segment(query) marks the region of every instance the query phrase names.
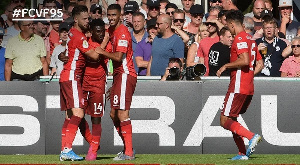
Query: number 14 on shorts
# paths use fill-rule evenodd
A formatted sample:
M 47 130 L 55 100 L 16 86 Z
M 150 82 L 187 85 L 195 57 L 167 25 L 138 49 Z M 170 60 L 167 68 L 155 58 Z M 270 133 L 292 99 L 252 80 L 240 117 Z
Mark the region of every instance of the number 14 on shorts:
M 103 107 L 101 103 L 98 103 L 98 106 L 97 103 L 94 103 L 94 114 L 101 114 L 101 113 L 103 109 Z

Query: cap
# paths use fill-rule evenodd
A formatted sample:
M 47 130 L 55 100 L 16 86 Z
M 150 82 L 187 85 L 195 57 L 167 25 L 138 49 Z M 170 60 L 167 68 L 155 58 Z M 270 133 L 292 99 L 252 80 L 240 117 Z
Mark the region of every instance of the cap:
M 98 4 L 93 4 L 90 9 L 91 12 L 94 12 L 95 10 L 99 10 L 102 15 L 102 7 Z
M 0 28 L 0 36 L 4 36 L 5 35 L 5 31 L 1 26 Z
M 33 23 L 37 24 L 39 22 L 45 25 L 50 25 L 49 22 L 45 21 L 46 18 L 44 17 L 36 17 L 35 19 L 34 17 Z
M 135 1 L 129 1 L 125 4 L 124 8 L 124 12 L 135 12 L 139 10 L 139 6 L 137 2 Z
M 173 3 L 168 3 L 165 7 L 166 11 L 169 7 L 170 8 L 178 9 L 177 5 Z
M 191 6 L 190 10 L 190 14 L 203 14 L 204 12 L 204 10 L 202 6 L 203 5 L 195 4 Z
M 273 16 L 272 11 L 266 9 L 264 10 L 263 10 L 261 14 L 261 18 L 265 17 L 266 16 L 274 17 Z
M 63 31 L 61 30 L 65 30 L 69 31 L 71 27 L 71 25 L 65 22 L 62 22 L 59 26 L 59 32 Z
M 147 6 L 152 7 L 159 7 L 160 5 L 160 0 L 147 0 Z
M 277 7 L 283 7 L 292 6 L 292 0 L 279 0 L 279 6 Z
M 156 26 L 156 20 L 158 19 L 154 18 L 153 19 L 147 20 L 146 25 L 147 23 L 147 29 L 148 29 L 153 26 Z

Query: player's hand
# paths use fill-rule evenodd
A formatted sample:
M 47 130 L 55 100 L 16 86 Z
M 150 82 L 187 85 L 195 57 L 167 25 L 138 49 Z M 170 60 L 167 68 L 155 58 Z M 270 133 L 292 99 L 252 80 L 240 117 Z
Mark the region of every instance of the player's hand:
M 219 77 L 220 77 L 222 73 L 226 70 L 226 66 L 224 65 L 217 71 L 216 75 Z
M 62 51 L 58 56 L 58 59 L 63 62 L 65 63 L 68 62 L 69 58 L 70 57 L 66 56 L 66 49 L 63 53 Z
M 105 50 L 102 49 L 101 46 L 97 46 L 99 47 L 96 47 L 95 52 L 96 50 L 96 54 L 97 53 L 100 55 L 104 54 Z
M 106 99 L 109 100 L 110 100 L 111 88 L 111 86 L 106 92 Z

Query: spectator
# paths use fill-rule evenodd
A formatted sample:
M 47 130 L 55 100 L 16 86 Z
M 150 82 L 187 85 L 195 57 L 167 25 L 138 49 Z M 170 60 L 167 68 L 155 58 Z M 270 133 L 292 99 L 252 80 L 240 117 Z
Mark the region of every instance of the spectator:
M 89 14 L 92 20 L 95 19 L 102 19 L 102 7 L 98 4 L 93 4 L 92 6 L 91 4 L 90 13 L 91 14 Z
M 273 5 L 271 0 L 264 0 L 265 2 L 266 9 L 270 11 L 273 11 Z
M 25 1 L 27 0 L 11 0 L 11 4 L 14 4 L 16 6 L 22 6 L 24 9 L 25 5 Z
M 198 4 L 193 5 L 190 9 L 191 21 L 191 22 L 186 25 L 183 29 L 188 32 L 195 34 L 199 33 L 198 32 L 199 26 L 201 25 L 204 14 L 204 10 L 202 6 Z
M 237 0 L 223 0 L 222 2 L 223 10 L 227 11 L 232 10 L 239 10 L 237 7 Z
M 160 0 L 160 14 L 166 14 L 166 6 L 169 2 L 169 0 Z
M 210 8 L 217 6 L 219 6 L 222 10 L 222 0 L 209 0 L 209 4 Z M 205 16 L 206 20 L 210 14 L 208 13 L 206 13 Z
M 283 61 L 282 65 L 280 69 L 281 73 L 281 77 L 300 77 L 300 38 L 298 37 L 294 37 L 291 46 L 293 54 L 293 55 Z
M 16 5 L 12 3 L 10 4 L 9 4 L 6 6 L 5 13 L 7 19 L 5 20 L 5 24 L 6 28 L 11 27 L 9 26 L 13 26 L 13 20 L 12 22 L 13 16 L 13 10 L 15 6 L 16 8 Z
M 195 4 L 195 0 L 181 0 L 182 6 L 183 6 L 183 10 L 185 13 L 185 17 L 187 18 L 185 18 L 187 23 L 191 22 L 191 16 L 190 11 L 191 7 Z
M 139 8 L 137 2 L 133 1 L 130 1 L 126 3 L 124 7 L 124 19 L 125 19 L 123 23 L 127 28 L 128 26 L 129 31 L 131 32 L 133 29 L 133 23 L 132 18 L 133 20 L 133 14 L 139 10 Z
M 29 81 L 38 80 L 39 76 L 44 75 L 48 75 L 49 70 L 48 69 L 48 65 L 46 61 L 46 52 L 43 40 L 40 36 L 34 34 L 34 28 L 33 21 L 18 21 L 18 25 L 21 30 L 20 34 L 11 38 L 8 42 L 7 47 L 5 54 L 6 61 L 5 64 L 5 81 L 18 80 Z M 28 16 L 24 18 L 29 18 Z
M 57 7 L 56 4 L 56 0 L 44 0 L 43 3 L 43 8 L 46 9 L 50 9 L 48 10 L 55 9 L 56 11 Z M 49 12 L 44 16 L 48 19 L 52 18 L 51 17 L 51 12 Z
M 296 21 L 292 20 L 291 16 L 292 10 L 293 12 L 292 5 L 292 0 L 279 0 L 279 9 L 281 21 L 279 23 L 279 31 L 283 33 L 286 37 L 286 39 L 290 41 L 295 37 L 297 33 L 297 29 L 300 25 L 300 23 Z
M 6 35 L 4 36 L 2 46 L 5 47 L 6 47 L 8 40 L 13 37 L 19 34 L 20 33 L 20 29 L 18 25 L 18 22 L 17 21 L 13 21 L 13 25 L 7 28 L 6 31 Z M 23 9 L 23 7 L 21 6 L 16 6 L 15 8 L 14 6 L 12 11 L 16 9 Z M 11 17 L 13 20 L 12 14 L 11 12 L 8 16 L 8 21 Z
M 252 18 L 248 16 L 245 16 L 244 19 L 243 23 L 245 31 L 246 31 L 246 33 L 250 34 L 252 37 L 254 34 L 254 22 Z
M 34 34 L 35 34 L 43 38 L 47 54 L 46 56 L 46 60 L 50 62 L 50 56 L 51 58 L 50 49 L 50 43 L 48 35 L 47 37 L 47 32 L 50 24 L 46 21 L 42 21 L 38 20 L 40 21 L 34 21 Z M 45 17 L 38 17 L 35 19 L 45 19 Z
M 224 25 L 225 26 L 227 26 L 226 18 L 225 11 L 223 10 L 219 12 L 218 15 L 218 21 Z
M 139 8 L 139 11 L 143 13 L 145 15 L 145 19 L 147 19 L 148 8 L 147 5 L 147 0 L 141 0 L 141 4 Z
M 192 66 L 193 66 L 199 63 L 199 56 L 198 58 L 197 53 L 199 48 L 199 44 L 201 41 L 203 39 L 207 37 L 208 37 L 209 33 L 207 29 L 207 26 L 205 24 L 201 24 L 199 27 L 199 31 L 197 35 L 195 37 L 195 41 L 190 47 L 188 51 L 186 63 L 187 67 Z
M 177 35 L 172 32 L 171 27 L 172 21 L 169 15 L 164 14 L 159 16 L 156 22 L 156 25 L 158 32 L 159 35 L 155 37 L 152 45 L 151 58 L 150 62 L 147 69 L 147 75 L 150 76 L 163 76 L 165 72 L 165 68 L 168 66 L 168 62 L 169 58 L 179 58 L 183 61 L 184 53 L 184 44 L 182 40 Z
M 217 71 L 224 65 L 230 62 L 230 49 L 233 41 L 233 37 L 230 31 L 227 27 L 223 27 L 220 31 L 220 41 L 212 45 L 209 51 L 209 76 L 216 76 Z M 222 76 L 230 76 L 230 70 L 225 70 L 222 74 Z
M 166 14 L 170 16 L 173 21 L 173 15 L 176 9 L 178 9 L 177 5 L 173 3 L 168 3 L 165 8 L 166 10 Z
M 123 10 L 125 5 L 128 1 L 129 0 L 116 0 L 116 4 L 119 4 L 120 5 L 122 10 Z
M 67 7 L 66 9 L 70 14 L 71 15 L 73 9 L 77 4 L 73 2 L 70 2 Z
M 50 24 L 51 22 L 52 30 L 51 30 L 49 35 L 50 49 L 50 54 L 51 56 L 55 47 L 61 44 L 61 42 L 59 36 L 59 26 L 61 22 L 62 21 L 51 21 Z M 50 63 L 50 61 L 46 61 L 48 62 L 49 65 Z
M 65 23 L 61 23 L 59 27 L 59 36 L 61 41 L 62 39 L 62 43 L 54 48 L 53 52 L 51 56 L 51 60 L 50 67 L 52 68 L 51 71 L 51 75 L 53 75 L 55 74 L 59 76 L 63 68 L 63 64 L 64 64 L 60 59 L 59 61 L 58 57 L 60 54 L 60 53 L 65 51 L 66 50 L 66 46 L 68 38 L 68 33 L 70 29 L 70 25 L 69 24 L 64 22 Z
M 254 6 L 252 10 L 252 13 L 249 13 L 244 16 L 252 17 L 252 18 L 254 22 L 254 29 L 255 31 L 261 29 L 262 27 L 262 21 L 263 21 L 261 16 L 262 10 L 263 12 L 266 8 L 264 0 L 257 0 L 254 2 Z
M 206 23 L 204 24 L 206 24 L 208 28 L 209 36 L 203 39 L 200 43 L 199 48 L 197 54 L 200 58 L 199 57 L 199 62 L 205 65 L 207 69 L 205 75 L 206 76 L 210 75 L 209 74 L 209 68 L 208 64 L 209 54 L 209 50 L 213 44 L 219 42 L 218 29 L 217 25 L 214 23 L 209 21 L 211 20 L 209 16 L 208 19 Z
M 148 34 L 145 29 L 146 23 L 144 15 L 140 12 L 136 12 L 132 14 L 133 26 L 133 30 L 134 31 L 130 32 L 132 41 L 132 48 L 133 52 L 135 52 L 136 46 L 138 43 L 148 37 Z M 134 57 L 134 59 L 133 60 L 136 72 L 138 71 L 138 67 Z
M 264 35 L 263 37 L 256 40 L 257 46 L 258 44 L 258 49 L 261 53 L 264 61 L 264 67 L 259 76 L 264 76 L 279 77 L 281 76 L 280 69 L 281 66 L 283 61 L 284 61 L 284 57 L 282 55 L 282 51 L 287 47 L 286 43 L 282 40 L 275 36 L 275 31 L 277 27 L 276 21 L 272 18 L 268 17 L 270 18 L 264 20 L 263 25 L 263 31 Z M 266 47 L 267 51 L 265 52 Z
M 148 12 L 147 19 L 149 20 L 154 18 L 157 19 L 158 15 L 159 17 L 160 11 L 160 0 L 147 0 Z
M 160 81 L 173 80 L 173 81 L 176 80 L 181 80 L 182 78 L 183 65 L 181 60 L 178 58 L 170 58 L 169 61 L 168 66 L 165 70 L 165 74 L 162 77 Z
M 3 37 L 5 33 L 4 29 L 0 27 L 0 81 L 5 81 L 4 73 L 5 69 L 5 48 L 4 48 L 1 46 L 3 38 Z
M 171 27 L 178 36 L 182 38 L 183 41 L 186 46 L 186 48 L 190 47 L 190 46 L 194 41 L 194 36 L 196 35 L 189 32 L 183 30 L 183 27 L 185 19 L 185 12 L 183 10 L 179 9 L 176 9 L 173 16 L 173 23 Z
M 151 56 L 151 54 L 152 44 L 153 40 L 158 33 L 157 32 L 156 23 L 156 19 L 152 19 L 147 21 L 147 27 L 148 37 L 144 39 L 140 42 L 138 43 L 134 52 L 134 56 L 138 69 L 137 73 L 138 73 L 139 76 L 145 76 L 147 72 L 147 67 L 148 67 Z

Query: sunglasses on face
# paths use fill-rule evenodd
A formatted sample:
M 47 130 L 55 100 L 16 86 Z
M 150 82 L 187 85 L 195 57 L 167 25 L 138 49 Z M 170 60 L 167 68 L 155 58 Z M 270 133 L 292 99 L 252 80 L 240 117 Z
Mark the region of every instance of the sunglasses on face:
M 166 12 L 167 15 L 173 15 L 174 13 L 174 11 L 170 12 Z
M 177 23 L 179 20 L 180 23 L 184 23 L 184 19 L 174 19 L 174 23 Z
M 97 10 L 94 10 L 96 11 L 93 11 L 93 14 L 99 13 L 97 14 L 103 14 L 99 12 L 101 11 Z
M 204 15 L 202 14 L 192 14 L 192 18 L 193 17 L 197 18 L 199 15 L 202 19 Z
M 155 10 L 157 11 L 161 8 L 157 7 L 149 7 L 149 10 Z
M 216 23 L 208 22 L 206 22 L 205 25 L 207 26 L 211 25 L 209 26 L 216 26 Z
M 211 0 L 212 3 L 216 3 L 217 2 L 222 3 L 222 0 Z
M 297 48 L 295 47 L 299 48 L 300 46 L 300 45 L 291 45 L 291 48 Z

